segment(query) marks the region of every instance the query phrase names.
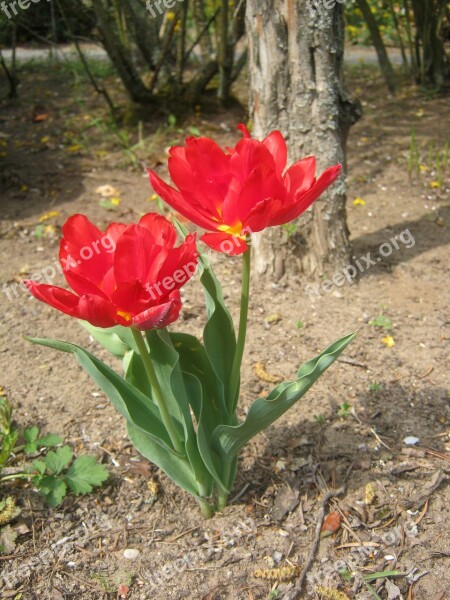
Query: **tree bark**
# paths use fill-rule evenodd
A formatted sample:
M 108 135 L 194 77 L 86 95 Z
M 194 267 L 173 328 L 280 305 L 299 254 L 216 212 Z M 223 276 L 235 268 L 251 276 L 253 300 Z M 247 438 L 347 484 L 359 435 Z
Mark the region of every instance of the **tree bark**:
M 345 162 L 345 144 L 349 128 L 361 115 L 357 105 L 349 100 L 343 89 L 342 75 L 344 40 L 343 6 L 339 4 L 328 10 L 322 0 L 247 0 L 246 20 L 249 46 L 250 94 L 250 112 L 254 120 L 253 134 L 259 139 L 274 129 L 278 129 L 287 137 L 290 163 L 310 155 L 316 155 L 318 172 L 334 164 Z M 347 264 L 349 256 L 349 245 L 345 209 L 345 181 L 343 175 L 299 220 L 296 232 L 280 228 L 266 230 L 263 234 L 255 234 L 253 242 L 257 273 L 265 273 L 277 280 L 285 273 L 297 274 L 302 272 L 320 274 L 328 267 L 337 268 Z

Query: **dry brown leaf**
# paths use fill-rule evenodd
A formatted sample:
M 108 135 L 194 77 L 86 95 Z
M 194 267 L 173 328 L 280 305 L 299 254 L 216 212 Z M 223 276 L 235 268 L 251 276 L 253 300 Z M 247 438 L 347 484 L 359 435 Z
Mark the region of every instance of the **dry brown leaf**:
M 321 530 L 321 537 L 327 537 L 335 533 L 339 530 L 341 523 L 341 516 L 337 511 L 330 513 L 323 523 Z
M 299 566 L 284 566 L 279 568 L 267 569 L 258 569 L 254 571 L 253 575 L 257 578 L 273 581 L 289 581 L 293 579 L 299 575 L 301 570 Z
M 272 375 L 268 373 L 265 369 L 265 366 L 261 363 L 256 363 L 254 366 L 255 372 L 258 377 L 262 380 L 269 383 L 277 383 L 281 381 L 282 379 L 280 376 Z
M 375 487 L 373 483 L 368 483 L 365 487 L 364 499 L 364 503 L 367 505 L 371 505 L 374 501 L 376 497 L 376 491 Z
M 345 593 L 340 591 L 336 589 L 323 586 L 317 586 L 315 591 L 320 595 L 323 600 L 349 600 L 349 597 Z

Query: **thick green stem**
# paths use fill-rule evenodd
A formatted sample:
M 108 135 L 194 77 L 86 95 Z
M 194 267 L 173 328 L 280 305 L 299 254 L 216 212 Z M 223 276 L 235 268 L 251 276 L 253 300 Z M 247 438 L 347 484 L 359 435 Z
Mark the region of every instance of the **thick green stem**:
M 206 500 L 207 491 L 203 484 L 199 483 L 198 485 L 201 498 L 197 500 L 201 509 L 202 515 L 206 518 L 210 518 L 214 515 L 215 511 L 215 507 Z
M 241 296 L 239 326 L 236 350 L 232 367 L 230 386 L 230 392 L 231 406 L 230 415 L 232 419 L 235 413 L 239 396 L 240 386 L 240 375 L 242 362 L 245 346 L 247 327 L 249 300 L 251 257 L 251 252 L 249 248 L 243 255 L 243 264 Z M 230 488 L 232 484 L 230 479 L 233 468 L 233 460 L 224 463 L 222 474 L 222 480 L 226 487 Z M 218 510 L 222 509 L 226 506 L 228 499 L 228 494 L 218 489 Z
M 131 330 L 135 340 L 149 380 L 152 389 L 164 424 L 172 442 L 174 448 L 179 454 L 184 454 L 184 449 L 179 437 L 175 424 L 165 402 L 164 396 L 156 375 L 152 361 L 145 342 L 141 332 L 132 328 Z
M 243 255 L 243 265 L 241 295 L 240 314 L 239 324 L 237 344 L 232 369 L 230 387 L 230 394 L 233 404 L 230 413 L 234 415 L 239 397 L 240 375 L 242 360 L 244 352 L 246 336 L 249 302 L 250 275 L 251 257 L 251 252 L 249 248 Z

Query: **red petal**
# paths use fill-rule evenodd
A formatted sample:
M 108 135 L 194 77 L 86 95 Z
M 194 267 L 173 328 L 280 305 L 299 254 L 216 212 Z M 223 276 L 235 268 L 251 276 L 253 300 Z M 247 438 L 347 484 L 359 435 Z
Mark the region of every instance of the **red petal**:
M 325 170 L 309 190 L 305 193 L 296 194 L 295 203 L 285 207 L 275 216 L 271 223 L 272 226 L 284 224 L 289 222 L 297 218 L 301 214 L 308 209 L 311 204 L 320 197 L 320 196 L 339 176 L 342 169 L 341 165 L 338 164 Z
M 204 234 L 200 239 L 211 248 L 218 251 L 232 256 L 239 255 L 248 250 L 248 244 L 242 239 L 223 232 L 219 233 L 212 233 Z
M 179 291 L 176 290 L 169 295 L 170 301 L 164 304 L 149 308 L 141 313 L 135 316 L 132 321 L 132 325 L 139 329 L 144 331 L 146 330 L 163 328 L 175 321 L 178 317 L 181 309 L 181 300 Z
M 81 298 L 69 291 L 59 287 L 41 284 L 29 280 L 24 282 L 32 294 L 38 299 L 46 303 L 67 315 L 77 318 L 89 321 L 93 325 L 101 327 L 111 327 L 118 323 L 115 317 L 115 310 L 111 303 L 98 296 L 82 296 Z
M 277 177 L 273 165 L 269 165 L 262 163 L 255 168 L 251 174 L 247 177 L 237 198 L 234 203 L 228 200 L 224 206 L 223 221 L 229 225 L 234 226 L 236 222 L 247 223 L 248 218 L 254 208 L 262 201 L 272 198 L 276 198 L 283 201 L 286 195 L 285 189 L 281 179 Z M 260 228 L 252 230 L 259 232 Z
M 166 294 L 172 290 L 181 288 L 190 279 L 197 269 L 197 263 L 198 253 L 196 243 L 196 234 L 187 236 L 185 242 L 181 244 L 178 248 L 174 248 L 169 251 L 165 260 L 158 273 L 157 278 L 152 280 L 148 279 L 146 281 L 151 285 L 157 282 L 162 284 L 167 277 L 170 281 L 170 288 L 166 288 Z M 173 276 L 176 271 L 183 271 L 184 275 L 183 277 L 178 273 L 177 279 L 182 280 L 177 282 Z
M 222 205 L 227 194 L 231 177 L 229 165 L 230 158 L 217 143 L 207 137 L 202 138 L 191 138 L 187 140 L 185 153 L 187 161 L 190 167 L 190 177 L 186 177 L 186 172 L 182 161 L 173 158 L 169 159 L 169 171 L 173 180 L 185 198 L 187 198 L 199 208 L 203 209 L 203 213 L 219 220 L 222 212 Z
M 251 136 L 247 127 L 245 124 L 239 124 L 237 127 L 237 129 L 243 133 L 245 139 L 246 138 L 251 138 Z
M 139 226 L 143 227 L 149 231 L 153 237 L 154 243 L 155 244 L 168 248 L 172 248 L 176 242 L 176 231 L 174 225 L 171 223 L 164 217 L 156 213 L 148 213 L 141 218 L 138 224 Z
M 218 224 L 216 220 L 215 222 L 209 215 L 205 216 L 202 211 L 201 211 L 189 204 L 179 191 L 174 189 L 161 179 L 155 172 L 148 170 L 151 185 L 157 194 L 169 205 L 175 210 L 186 217 L 193 223 L 208 230 L 215 230 Z
M 281 176 L 286 166 L 287 158 L 287 149 L 285 140 L 281 132 L 276 130 L 270 133 L 262 142 L 269 151 L 273 157 L 275 162 L 277 175 Z
M 76 214 L 69 218 L 63 226 L 63 238 L 61 239 L 59 255 L 65 276 L 70 286 L 80 295 L 87 292 L 91 293 L 95 288 L 99 288 L 105 275 L 112 266 L 114 252 L 110 249 L 115 247 L 115 242 L 88 220 L 84 215 Z M 79 277 L 71 278 L 72 273 Z M 87 281 L 91 282 L 91 287 L 85 282 Z
M 118 241 L 114 258 L 114 275 L 117 283 L 139 281 L 143 284 L 148 281 L 154 281 L 153 273 L 156 278 L 158 272 L 165 260 L 168 252 L 167 248 L 154 244 L 153 234 L 144 227 L 137 225 L 130 225 L 122 235 Z
M 289 168 L 283 178 L 286 186 L 289 200 L 293 202 L 297 194 L 308 190 L 314 182 L 316 167 L 316 159 L 313 155 L 297 162 Z

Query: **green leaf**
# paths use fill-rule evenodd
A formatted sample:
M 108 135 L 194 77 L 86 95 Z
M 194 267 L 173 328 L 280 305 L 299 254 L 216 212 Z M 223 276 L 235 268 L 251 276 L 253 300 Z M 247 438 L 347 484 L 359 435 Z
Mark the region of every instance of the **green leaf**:
M 18 436 L 18 431 L 15 429 L 10 429 L 8 433 L 4 436 L 1 442 L 0 455 L 0 472 L 7 463 L 9 459 L 16 444 Z
M 407 573 L 396 570 L 392 570 L 390 571 L 385 571 L 372 573 L 365 575 L 364 576 L 364 580 L 370 582 L 375 581 L 378 579 L 386 577 L 394 577 L 403 576 L 407 575 Z
M 41 475 L 44 475 L 46 470 L 46 463 L 42 460 L 34 460 L 31 464 L 28 470 L 31 472 L 36 471 Z
M 78 494 L 83 494 L 90 493 L 94 487 L 99 486 L 108 478 L 108 472 L 102 464 L 98 464 L 95 457 L 85 455 L 77 457 L 69 469 L 65 477 L 65 481 L 71 490 Z
M 180 356 L 174 347 L 170 336 L 166 329 L 149 331 L 146 335 L 150 350 L 150 354 L 160 386 L 163 391 L 168 409 L 172 416 L 183 424 L 185 449 L 189 460 L 198 481 L 201 481 L 204 487 L 210 487 L 212 482 L 210 477 L 201 458 L 197 444 L 197 438 L 193 425 L 190 407 L 190 399 L 194 396 L 189 396 L 180 366 Z
M 208 320 L 203 332 L 204 347 L 214 372 L 216 376 L 219 398 L 230 414 L 234 414 L 234 400 L 231 396 L 230 383 L 233 363 L 236 350 L 236 338 L 232 319 L 225 305 L 221 287 L 210 266 L 206 266 L 200 279 L 205 291 L 205 302 L 208 316 Z
M 174 454 L 170 454 L 162 449 L 160 445 L 155 443 L 152 437 L 132 424 L 128 422 L 127 427 L 128 434 L 131 441 L 140 454 L 156 465 L 174 481 L 179 486 L 193 496 L 198 497 L 199 492 L 198 485 L 190 464 L 187 459 Z
M 64 446 L 61 448 L 59 448 L 55 451 L 50 451 L 43 459 L 43 461 L 50 472 L 55 475 L 59 475 L 69 464 L 73 457 L 72 449 L 68 446 Z
M 26 443 L 30 443 L 30 444 L 36 441 L 39 433 L 39 429 L 36 425 L 28 428 L 27 427 L 24 431 L 23 436 Z
M 59 444 L 63 443 L 63 439 L 59 436 L 55 434 L 50 433 L 38 438 L 37 443 L 38 448 L 47 447 L 53 447 L 58 445 Z
M 27 338 L 31 342 L 74 354 L 79 362 L 86 371 L 105 393 L 118 411 L 127 421 L 134 424 L 153 437 L 155 441 L 170 452 L 174 452 L 170 439 L 162 422 L 158 407 L 147 397 L 121 377 L 116 372 L 90 353 L 77 345 L 61 341 L 38 338 Z
M 375 600 L 382 600 L 382 599 L 373 587 L 366 581 L 364 582 L 368 590 L 372 595 Z
M 34 483 L 51 507 L 56 507 L 61 504 L 67 492 L 67 487 L 63 479 L 59 477 L 48 475 L 49 476 L 36 477 L 32 479 Z
M 135 349 L 135 343 L 130 329 L 122 326 L 117 326 L 110 328 L 104 328 L 96 327 L 85 321 L 80 321 L 80 324 L 88 331 L 90 335 L 112 354 L 117 357 L 122 358 L 125 354 L 131 348 Z
M 212 448 L 210 439 L 215 427 L 227 421 L 228 417 L 226 409 L 218 397 L 218 386 L 216 377 L 208 358 L 204 347 L 196 337 L 186 334 L 172 333 L 171 337 L 175 348 L 179 354 L 181 366 L 190 403 L 198 423 L 197 442 L 202 459 L 208 470 L 222 490 L 227 491 L 220 475 L 223 465 L 220 455 Z
M 251 407 L 244 422 L 236 426 L 219 425 L 213 433 L 212 444 L 222 456 L 224 460 L 229 460 L 235 457 L 240 449 L 253 437 L 274 422 L 300 399 L 320 376 L 336 359 L 353 339 L 357 335 L 353 333 L 342 338 L 332 344 L 318 356 L 304 364 L 298 371 L 298 379 L 294 381 L 281 383 L 265 398 L 258 398 Z

